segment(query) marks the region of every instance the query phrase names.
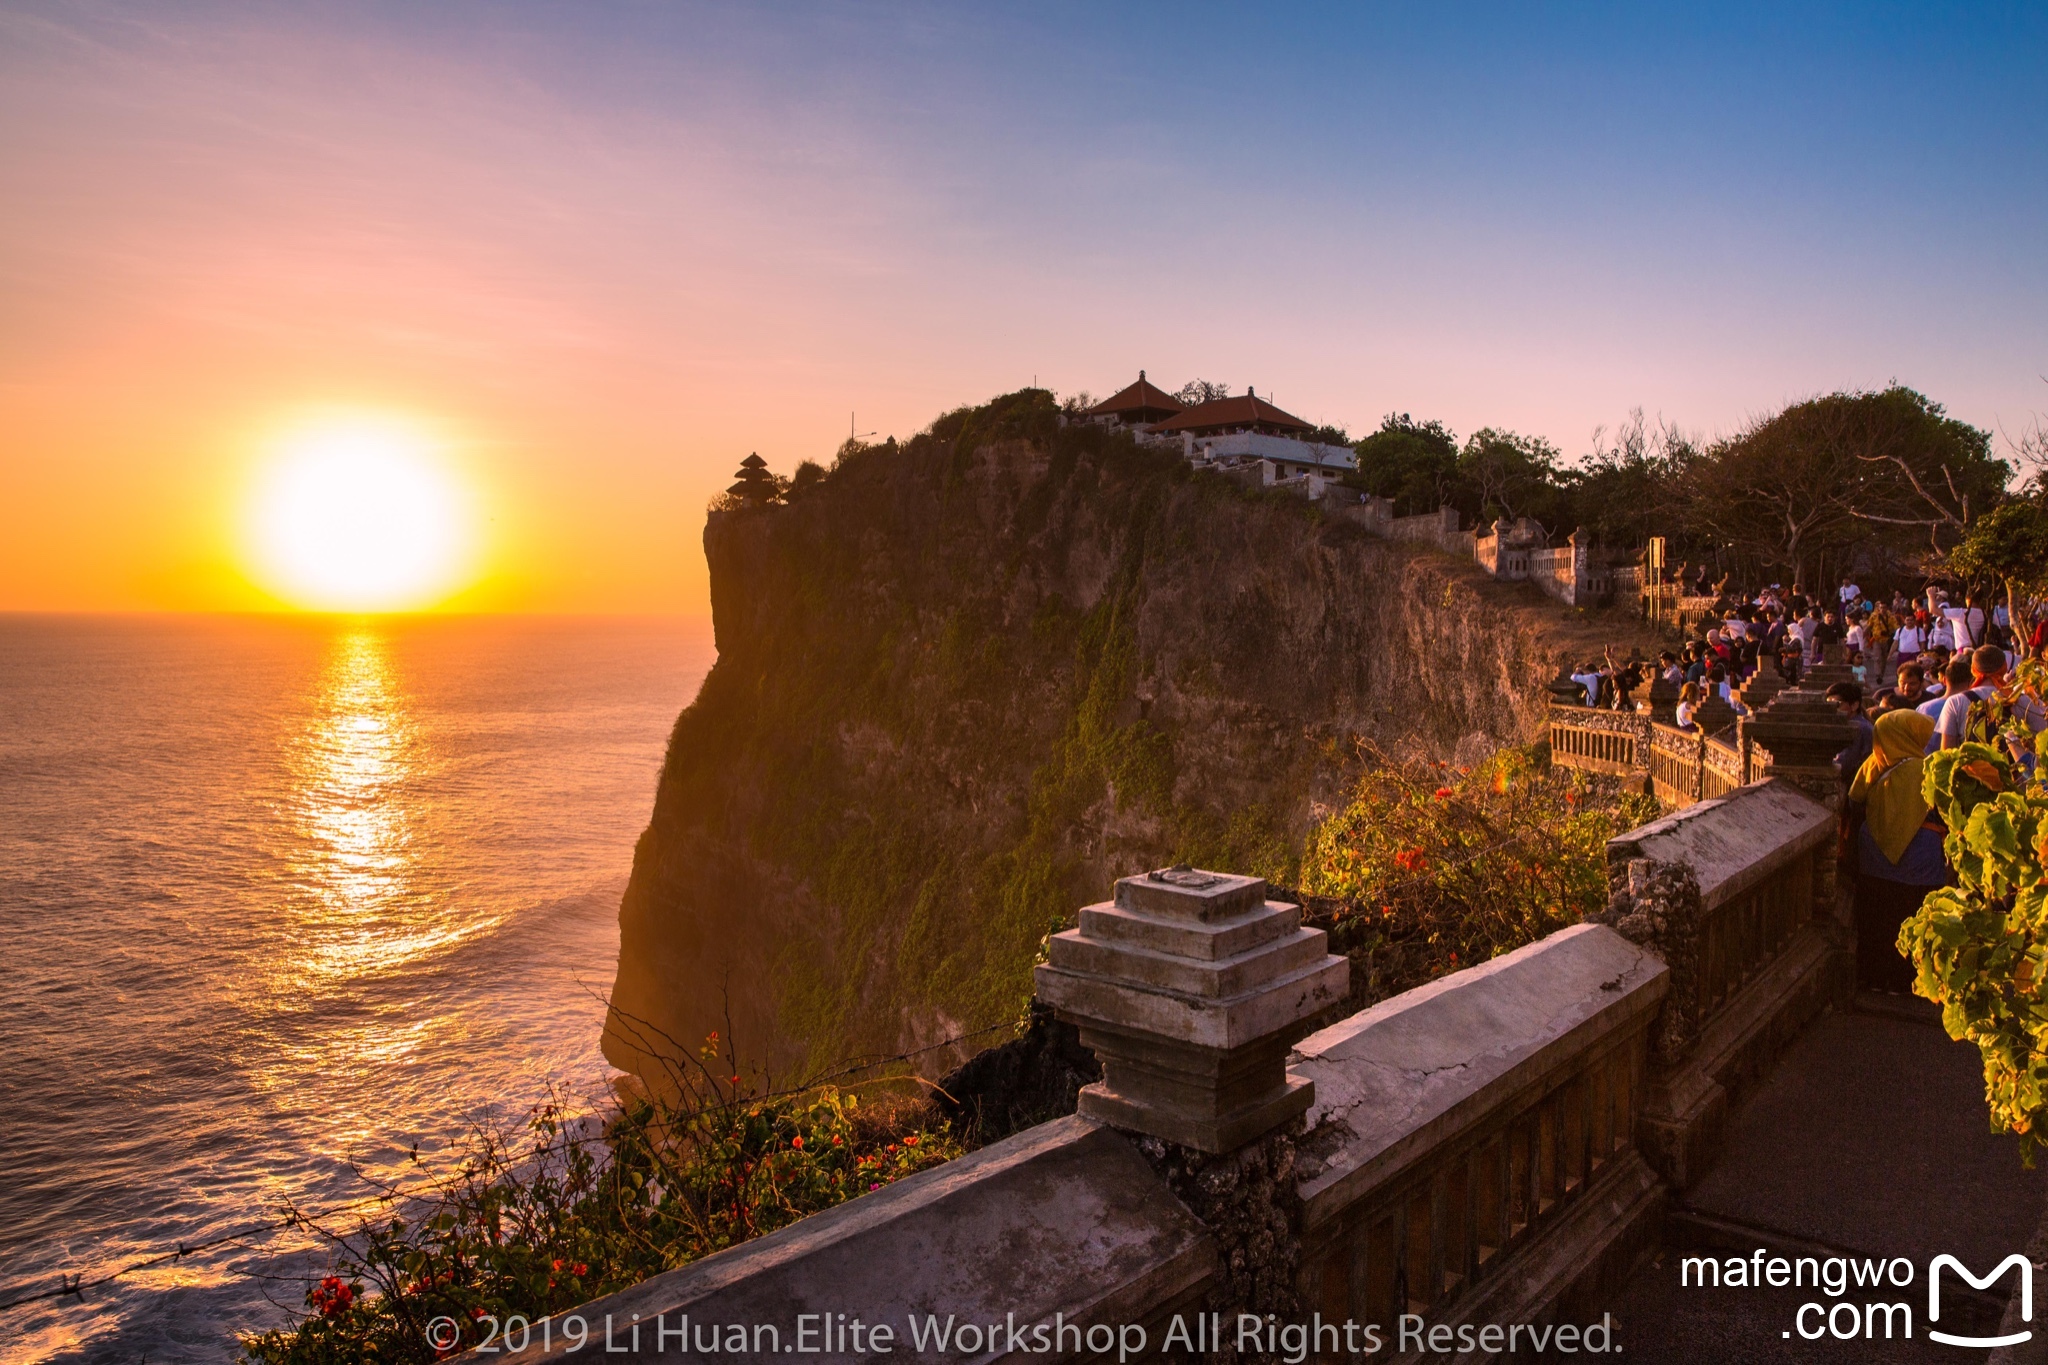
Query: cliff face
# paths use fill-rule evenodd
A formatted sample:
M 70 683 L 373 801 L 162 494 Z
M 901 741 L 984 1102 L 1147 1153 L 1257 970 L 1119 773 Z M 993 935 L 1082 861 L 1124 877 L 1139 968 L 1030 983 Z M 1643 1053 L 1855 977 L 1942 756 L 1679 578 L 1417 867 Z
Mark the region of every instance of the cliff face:
M 713 515 L 705 531 L 719 661 L 677 726 L 621 911 L 622 947 L 606 1055 L 643 1075 L 651 1052 L 692 1050 L 715 1028 L 785 1078 L 860 1056 L 916 1049 L 1018 1016 L 1041 937 L 1120 875 L 1181 860 L 1286 878 L 1318 807 L 1340 796 L 1359 740 L 1449 757 L 1532 735 L 1558 662 L 1628 628 L 1619 621 L 1582 622 L 1531 588 L 1494 585 L 1468 564 L 1381 541 L 1292 497 L 1242 492 L 1099 428 L 1060 428 L 1046 396 L 1029 391 L 937 422 L 933 434 L 859 454 L 786 506 Z M 936 1070 L 961 1056 L 946 1048 L 925 1059 Z

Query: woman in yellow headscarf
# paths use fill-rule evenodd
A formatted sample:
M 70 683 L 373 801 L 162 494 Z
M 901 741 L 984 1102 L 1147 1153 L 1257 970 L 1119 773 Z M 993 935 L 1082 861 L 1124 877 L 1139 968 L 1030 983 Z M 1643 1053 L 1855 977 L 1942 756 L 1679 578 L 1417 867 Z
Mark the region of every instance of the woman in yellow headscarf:
M 1904 994 L 1912 987 L 1912 968 L 1895 947 L 1900 924 L 1918 909 L 1927 892 L 1950 880 L 1943 850 L 1944 829 L 1923 797 L 1923 755 L 1934 728 L 1934 720 L 1914 710 L 1894 710 L 1879 716 L 1873 731 L 1873 751 L 1856 772 L 1848 793 L 1853 813 L 1859 808 L 1862 818 L 1857 837 L 1857 954 L 1859 981 L 1865 988 Z

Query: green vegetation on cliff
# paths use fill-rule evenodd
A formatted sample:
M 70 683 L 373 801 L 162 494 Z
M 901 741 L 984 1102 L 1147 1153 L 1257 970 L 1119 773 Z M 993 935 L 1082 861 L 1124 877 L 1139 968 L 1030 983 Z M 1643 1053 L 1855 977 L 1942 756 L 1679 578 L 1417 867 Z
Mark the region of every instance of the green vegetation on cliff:
M 1293 880 L 1313 820 L 1350 788 L 1360 739 L 1470 758 L 1523 735 L 1539 704 L 1534 688 L 1586 629 L 1532 590 L 1500 589 L 1458 562 L 1373 539 L 1350 520 L 1288 496 L 1241 489 L 1105 427 L 1065 421 L 1048 392 L 1030 389 L 944 416 L 909 443 L 847 448 L 837 466 L 776 505 L 713 512 L 705 533 L 720 661 L 680 719 L 622 909 L 622 953 L 606 1052 L 628 1069 L 728 1021 L 771 1069 L 811 1075 L 851 1057 L 915 1051 L 1019 1015 L 1040 940 L 1121 873 L 1183 860 Z

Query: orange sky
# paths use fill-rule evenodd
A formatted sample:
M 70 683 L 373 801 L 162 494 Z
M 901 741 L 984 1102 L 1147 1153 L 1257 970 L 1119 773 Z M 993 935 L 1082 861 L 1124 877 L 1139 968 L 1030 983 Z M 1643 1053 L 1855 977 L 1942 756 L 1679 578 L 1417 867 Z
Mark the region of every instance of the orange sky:
M 1387 411 L 1536 432 L 1576 455 L 1636 405 L 1708 434 L 1812 392 L 1900 379 L 1980 425 L 2018 432 L 2048 401 L 2048 287 L 2037 246 L 2043 163 L 2039 86 L 2012 64 L 2039 35 L 1803 31 L 1666 33 L 1658 20 L 1465 24 L 1347 10 L 1260 18 L 1052 7 L 1014 13 L 889 4 L 760 7 L 449 5 L 157 6 L 42 0 L 0 15 L 0 610 L 232 609 L 270 605 L 236 550 L 237 511 L 268 436 L 308 409 L 338 405 L 409 414 L 445 433 L 489 523 L 481 577 L 448 605 L 483 610 L 700 613 L 708 600 L 699 540 L 704 506 L 750 449 L 779 469 L 832 452 L 857 408 L 861 430 L 908 436 L 942 410 L 1030 383 L 1106 394 L 1144 367 L 1170 387 L 1199 374 L 1362 434 Z

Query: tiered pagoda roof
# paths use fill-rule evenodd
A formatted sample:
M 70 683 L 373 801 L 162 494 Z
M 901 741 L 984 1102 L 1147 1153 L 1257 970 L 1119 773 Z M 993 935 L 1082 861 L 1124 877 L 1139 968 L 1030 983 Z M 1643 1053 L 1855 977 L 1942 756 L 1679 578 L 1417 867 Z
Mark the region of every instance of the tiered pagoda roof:
M 1185 411 L 1185 405 L 1148 382 L 1142 369 L 1137 381 L 1085 411 L 1084 415 L 1114 417 L 1123 422 L 1151 424 L 1170 418 Z

